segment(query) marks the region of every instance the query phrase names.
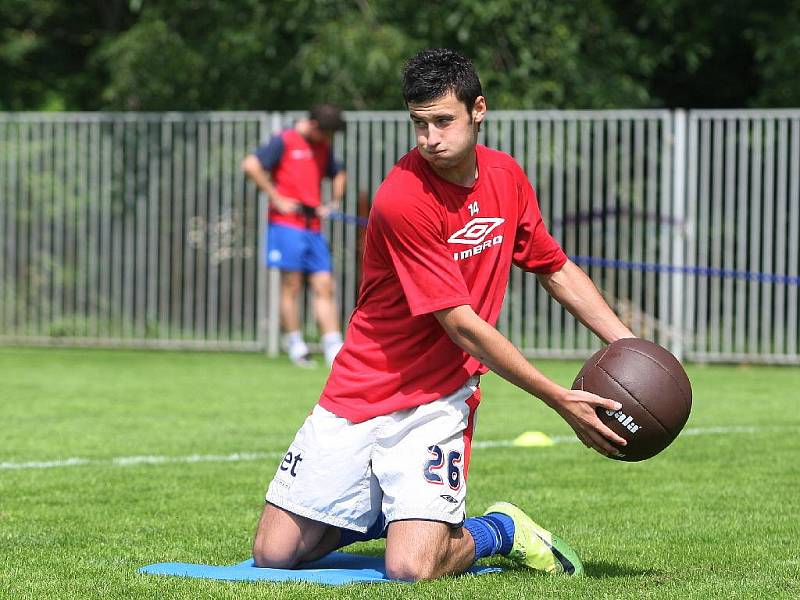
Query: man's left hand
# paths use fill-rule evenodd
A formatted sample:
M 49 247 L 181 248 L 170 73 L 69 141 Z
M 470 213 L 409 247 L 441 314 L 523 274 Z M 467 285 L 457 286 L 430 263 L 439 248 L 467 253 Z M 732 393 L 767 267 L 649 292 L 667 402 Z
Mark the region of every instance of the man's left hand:
M 316 213 L 319 218 L 324 219 L 328 217 L 331 214 L 339 211 L 339 203 L 332 203 L 325 205 L 321 205 L 316 208 Z

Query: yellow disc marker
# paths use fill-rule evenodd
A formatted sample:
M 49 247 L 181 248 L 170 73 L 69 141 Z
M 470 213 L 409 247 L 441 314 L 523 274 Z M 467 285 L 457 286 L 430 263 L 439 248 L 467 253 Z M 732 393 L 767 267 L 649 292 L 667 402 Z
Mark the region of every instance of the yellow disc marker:
M 549 436 L 542 432 L 536 431 L 530 431 L 520 434 L 513 442 L 513 446 L 526 447 L 541 447 L 554 446 L 554 441 Z

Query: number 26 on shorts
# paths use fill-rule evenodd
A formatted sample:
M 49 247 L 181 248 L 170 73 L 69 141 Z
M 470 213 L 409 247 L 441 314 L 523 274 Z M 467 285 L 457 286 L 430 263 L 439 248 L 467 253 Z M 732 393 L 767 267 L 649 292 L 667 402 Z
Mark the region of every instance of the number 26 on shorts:
M 437 445 L 428 446 L 429 460 L 425 463 L 423 474 L 426 481 L 433 484 L 442 485 L 443 481 L 442 476 L 436 472 L 443 467 L 445 463 L 443 450 Z M 455 491 L 459 490 L 461 486 L 461 475 L 460 466 L 462 462 L 462 453 L 457 451 L 450 451 L 447 455 L 447 482 L 450 488 Z

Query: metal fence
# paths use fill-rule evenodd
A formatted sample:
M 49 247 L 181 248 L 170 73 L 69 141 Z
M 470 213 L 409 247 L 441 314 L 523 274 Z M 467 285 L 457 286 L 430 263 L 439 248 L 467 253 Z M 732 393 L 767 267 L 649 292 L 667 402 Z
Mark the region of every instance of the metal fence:
M 238 113 L 0 114 L 0 342 L 92 344 L 277 350 L 277 276 L 261 267 L 264 202 L 239 170 L 240 159 L 299 113 Z M 800 363 L 797 305 L 800 214 L 800 111 L 494 111 L 483 130 L 482 142 L 515 155 L 536 187 L 544 217 L 569 254 L 588 271 L 613 306 L 635 331 L 692 360 Z M 388 170 L 415 142 L 406 112 L 360 112 L 347 114 L 347 129 L 335 139 L 334 148 L 348 171 L 348 188 L 341 218 L 324 224 L 333 249 L 339 310 L 344 321 L 354 307 L 359 281 L 359 217 Z M 584 357 L 600 343 L 549 298 L 530 275 L 514 270 L 498 326 L 529 356 Z M 306 301 L 302 306 L 310 337 L 316 332 Z
M 0 332 L 11 341 L 59 340 L 70 343 L 198 345 L 258 348 L 259 329 L 264 323 L 265 276 L 259 269 L 255 255 L 260 222 L 255 193 L 243 180 L 238 167 L 241 157 L 258 142 L 264 129 L 261 114 L 68 114 L 64 115 L 14 114 L 0 116 L 0 238 L 3 252 L 0 261 Z
M 800 111 L 692 111 L 689 119 L 685 249 L 687 262 L 697 267 L 702 276 L 687 278 L 684 300 L 685 349 L 687 357 L 700 360 L 800 362 L 798 318 L 798 260 L 800 256 Z

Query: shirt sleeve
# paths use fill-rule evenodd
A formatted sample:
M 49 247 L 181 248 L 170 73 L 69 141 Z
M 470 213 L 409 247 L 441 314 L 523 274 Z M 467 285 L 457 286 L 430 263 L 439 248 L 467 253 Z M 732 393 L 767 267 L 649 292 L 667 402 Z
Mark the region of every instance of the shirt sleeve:
M 557 272 L 566 263 L 567 257 L 560 245 L 551 235 L 543 222 L 535 192 L 526 177 L 522 173 L 517 181 L 518 191 L 520 218 L 516 232 L 513 259 L 514 264 L 525 271 L 544 274 Z
M 446 308 L 471 304 L 471 298 L 463 277 L 448 249 L 442 233 L 441 216 L 436 213 L 436 208 L 413 199 L 388 196 L 376 199 L 370 215 L 370 225 L 387 262 L 398 278 L 412 315 L 417 316 Z
M 337 174 L 343 170 L 343 166 L 341 162 L 336 160 L 333 153 L 332 147 L 329 152 L 327 167 L 326 171 L 325 176 L 329 178 L 334 178 Z
M 270 171 L 276 167 L 280 161 L 284 151 L 284 142 L 281 135 L 274 135 L 267 143 L 261 146 L 256 150 L 255 154 L 263 168 Z

